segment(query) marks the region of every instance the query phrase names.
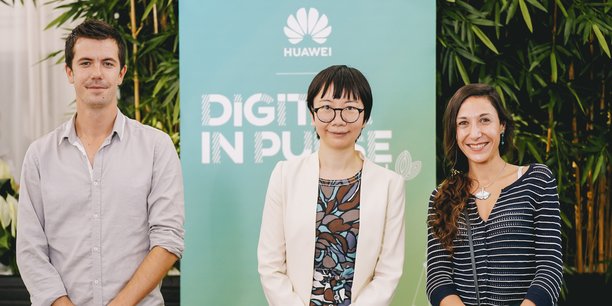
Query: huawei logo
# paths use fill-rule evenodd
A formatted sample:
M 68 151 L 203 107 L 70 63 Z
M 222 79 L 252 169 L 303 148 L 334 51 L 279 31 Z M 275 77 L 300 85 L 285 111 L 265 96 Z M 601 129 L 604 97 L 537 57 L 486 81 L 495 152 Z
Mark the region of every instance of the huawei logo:
M 328 17 L 324 14 L 321 16 L 316 8 L 310 8 L 307 13 L 306 8 L 300 8 L 295 15 L 290 15 L 287 20 L 287 24 L 284 28 L 284 32 L 291 44 L 299 44 L 307 35 L 311 37 L 313 41 L 319 44 L 324 44 L 331 33 L 332 29 L 328 24 Z

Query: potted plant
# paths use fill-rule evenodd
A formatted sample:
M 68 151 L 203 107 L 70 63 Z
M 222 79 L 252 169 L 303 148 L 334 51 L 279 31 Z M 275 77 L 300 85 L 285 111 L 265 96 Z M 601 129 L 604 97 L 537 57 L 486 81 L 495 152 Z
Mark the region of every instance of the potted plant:
M 8 165 L 4 160 L 0 159 L 0 275 L 19 275 L 16 260 L 16 233 L 17 211 L 17 205 L 18 191 L 19 187 L 14 178 L 11 174 Z
M 29 295 L 19 275 L 16 259 L 16 230 L 19 186 L 14 178 L 11 174 L 8 165 L 4 160 L 0 159 L 0 305 L 29 305 Z

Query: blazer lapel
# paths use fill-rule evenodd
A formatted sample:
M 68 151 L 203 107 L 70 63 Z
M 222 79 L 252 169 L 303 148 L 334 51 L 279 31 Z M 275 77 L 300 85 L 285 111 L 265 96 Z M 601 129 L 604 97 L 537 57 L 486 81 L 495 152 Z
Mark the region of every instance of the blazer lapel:
M 369 282 L 372 276 L 370 272 L 372 272 L 377 260 L 377 256 L 380 245 L 382 222 L 384 222 L 384 205 L 379 206 L 375 205 L 384 201 L 387 195 L 385 190 L 380 188 L 380 184 L 376 182 L 381 178 L 376 179 L 376 169 L 369 160 L 364 158 L 361 182 L 360 199 L 360 227 L 357 246 L 355 269 L 353 288 L 353 296 L 357 296 L 365 284 Z
M 295 182 L 288 189 L 290 199 L 287 203 L 291 205 L 290 210 L 287 215 L 292 217 L 285 226 L 290 232 L 287 238 L 288 251 L 293 254 L 287 258 L 296 260 L 287 263 L 293 271 L 296 271 L 296 277 L 293 278 L 296 292 L 302 297 L 309 297 L 303 302 L 307 303 L 310 296 L 314 266 L 316 209 L 318 193 L 319 167 L 318 151 L 307 158 L 288 174 L 288 180 Z

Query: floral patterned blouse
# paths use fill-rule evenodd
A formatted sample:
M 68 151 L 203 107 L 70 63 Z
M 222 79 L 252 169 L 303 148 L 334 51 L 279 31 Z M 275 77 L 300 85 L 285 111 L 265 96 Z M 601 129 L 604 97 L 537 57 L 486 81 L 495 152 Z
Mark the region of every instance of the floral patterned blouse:
M 351 178 L 338 180 L 319 179 L 319 193 L 317 203 L 315 252 L 313 285 L 310 303 L 311 306 L 345 306 L 351 304 L 351 291 L 353 280 L 359 227 L 361 171 Z

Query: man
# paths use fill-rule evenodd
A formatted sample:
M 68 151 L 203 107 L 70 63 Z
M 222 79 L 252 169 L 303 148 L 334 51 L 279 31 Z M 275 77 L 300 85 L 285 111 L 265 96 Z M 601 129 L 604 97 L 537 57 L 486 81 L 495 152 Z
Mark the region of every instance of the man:
M 117 108 L 117 91 L 127 70 L 125 63 L 125 46 L 116 30 L 101 21 L 89 20 L 76 27 L 67 39 L 65 48 L 66 74 L 76 93 L 76 114 L 67 122 L 52 132 L 32 143 L 26 154 L 22 171 L 18 218 L 17 259 L 19 268 L 34 305 L 164 305 L 158 284 L 182 253 L 184 230 L 183 184 L 180 163 L 172 142 L 167 134 L 125 117 Z

